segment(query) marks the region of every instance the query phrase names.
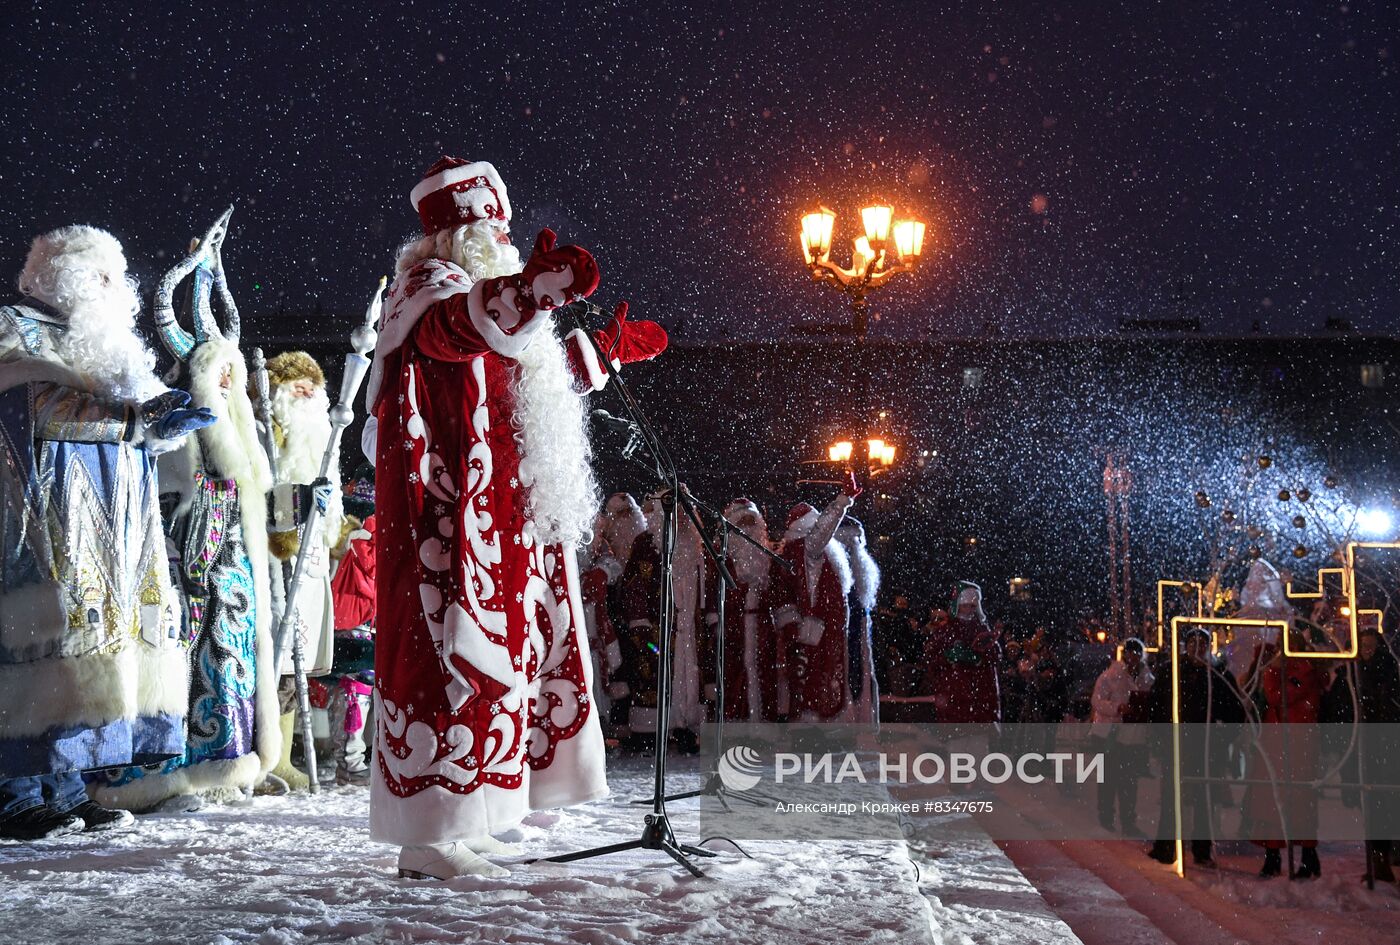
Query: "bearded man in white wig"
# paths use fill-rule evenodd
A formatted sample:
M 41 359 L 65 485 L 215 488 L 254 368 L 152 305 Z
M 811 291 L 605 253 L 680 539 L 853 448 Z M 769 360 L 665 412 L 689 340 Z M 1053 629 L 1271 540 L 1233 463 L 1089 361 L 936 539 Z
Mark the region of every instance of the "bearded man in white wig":
M 872 614 L 876 605 L 880 581 L 880 569 L 869 552 L 864 524 L 848 514 L 837 529 L 835 539 L 845 550 L 852 581 L 847 597 L 848 613 L 847 639 L 848 659 L 848 682 L 851 698 L 851 718 L 855 723 L 879 723 L 879 696 L 874 665 L 872 629 Z
M 590 689 L 592 669 L 584 627 L 575 549 L 591 529 L 597 504 L 580 392 L 601 387 L 607 378 L 590 340 L 576 329 L 561 343 L 549 312 L 595 291 L 599 273 L 591 255 L 576 246 L 557 247 L 552 231 L 542 230 L 524 267 L 509 237 L 510 206 L 504 183 L 490 164 L 443 157 L 410 194 L 424 235 L 400 250 L 366 393 L 373 414 L 363 441 L 375 458 L 378 520 L 375 766 L 371 784 L 371 837 L 401 845 L 400 874 L 419 878 L 505 873 L 480 855 L 512 852 L 490 835 L 513 827 L 532 809 L 580 803 L 606 795 L 603 743 Z M 597 340 L 616 364 L 653 356 L 665 347 L 665 333 L 653 323 L 627 323 L 625 304 Z
M 795 721 L 840 721 L 851 703 L 847 682 L 847 596 L 851 589 L 851 572 L 845 549 L 835 538 L 838 527 L 860 491 L 852 475 L 851 484 L 819 511 L 804 501 L 790 509 L 781 554 L 792 566 L 791 572 L 784 572 L 782 601 L 774 612 L 774 621 L 788 654 L 786 662 L 789 692 L 789 719 Z
M 307 485 L 316 482 L 332 429 L 325 376 L 319 364 L 305 351 L 287 351 L 266 361 L 274 441 L 278 450 L 275 479 L 278 485 Z M 344 516 L 337 450 L 327 474 L 331 490 L 330 504 L 307 543 L 307 557 L 296 599 L 295 631 L 300 635 L 304 670 L 308 677 L 324 676 L 332 671 L 334 647 L 334 610 L 331 582 L 333 552 L 342 545 L 348 526 Z M 292 739 L 296 728 L 296 700 L 291 640 L 283 641 L 278 672 L 283 676 L 279 692 L 282 756 L 273 772 L 295 790 L 306 788 L 309 779 L 291 764 Z M 269 550 L 274 558 L 292 564 L 298 554 L 304 535 L 300 529 L 273 530 L 269 537 Z M 327 709 L 313 705 L 314 727 L 329 733 Z
M 1240 607 L 1237 617 L 1249 619 L 1281 621 L 1291 626 L 1296 613 L 1286 594 L 1283 580 L 1276 567 L 1261 558 L 1252 563 L 1239 597 Z M 1246 694 L 1252 693 L 1260 681 L 1251 674 L 1257 667 L 1256 661 L 1264 646 L 1279 644 L 1279 631 L 1278 627 L 1261 627 L 1235 626 L 1232 639 L 1225 647 L 1228 668 Z
M 737 585 L 726 589 L 724 639 L 725 718 L 730 720 L 751 721 L 776 721 L 781 713 L 780 699 L 785 696 L 784 664 L 772 618 L 773 600 L 772 560 L 762 551 L 740 538 L 730 536 L 728 544 L 728 567 Z M 736 498 L 723 511 L 726 521 L 764 548 L 771 547 L 767 525 L 759 507 L 748 498 Z M 708 602 L 707 621 L 718 625 L 716 603 L 718 589 Z
M 133 810 L 196 808 L 206 800 L 241 800 L 279 759 L 281 739 L 278 723 L 277 677 L 272 642 L 272 603 L 269 579 L 266 494 L 273 487 L 267 459 L 258 439 L 252 405 L 246 392 L 247 368 L 239 346 L 240 320 L 223 271 L 221 251 L 224 221 L 164 276 L 156 293 L 156 321 L 162 342 L 178 366 L 182 386 L 188 387 L 194 406 L 208 409 L 218 422 L 187 438 L 181 448 L 164 454 L 160 461 L 160 486 L 168 536 L 176 551 L 176 579 L 184 592 L 191 645 L 186 747 L 184 755 L 153 769 L 131 768 L 103 776 L 95 796 L 104 803 Z M 192 280 L 186 319 L 193 333 L 179 325 L 171 299 L 178 282 L 188 275 Z M 210 302 L 217 294 L 226 322 L 221 329 Z
M 189 433 L 214 421 L 207 411 L 186 409 L 189 395 L 167 389 L 153 374 L 154 356 L 133 329 L 140 303 L 119 241 L 100 229 L 74 225 L 35 238 L 18 284 L 27 297 L 0 311 L 0 537 L 0 836 L 29 840 L 130 824 L 131 816 L 87 801 L 80 772 L 170 759 L 183 754 L 188 679 L 178 600 L 170 584 L 156 492 L 156 455 L 177 446 Z

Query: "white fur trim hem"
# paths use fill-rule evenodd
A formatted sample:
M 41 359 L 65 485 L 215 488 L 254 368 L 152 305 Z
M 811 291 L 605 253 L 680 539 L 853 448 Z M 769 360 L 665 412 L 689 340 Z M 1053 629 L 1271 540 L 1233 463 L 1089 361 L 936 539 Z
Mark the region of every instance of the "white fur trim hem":
M 164 714 L 183 718 L 187 712 L 188 692 L 187 654 L 183 646 L 155 650 L 142 644 L 132 644 L 115 654 L 101 653 L 78 657 L 54 658 L 27 663 L 0 665 L 0 700 L 4 700 L 0 718 L 0 739 L 41 735 L 56 726 L 100 727 L 118 720 Z
M 103 806 L 124 809 L 139 813 L 149 811 L 167 799 L 185 793 L 196 793 L 223 788 L 250 788 L 263 772 L 264 764 L 258 753 L 254 752 L 232 759 L 211 759 L 191 766 L 178 768 L 166 774 L 150 774 L 119 786 L 100 785 L 91 790 L 92 798 Z

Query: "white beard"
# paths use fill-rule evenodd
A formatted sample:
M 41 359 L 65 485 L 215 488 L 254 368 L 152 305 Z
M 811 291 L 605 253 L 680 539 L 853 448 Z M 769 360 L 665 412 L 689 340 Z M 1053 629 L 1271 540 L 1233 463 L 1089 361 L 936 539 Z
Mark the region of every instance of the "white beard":
M 332 427 L 329 417 L 329 399 L 324 388 L 317 387 L 311 397 L 299 398 L 293 395 L 289 384 L 282 384 L 271 395 L 271 413 L 276 424 L 285 433 L 285 440 L 278 452 L 277 479 L 279 483 L 312 483 L 319 475 L 326 447 L 330 439 Z M 330 545 L 338 539 L 343 517 L 343 499 L 340 488 L 338 447 L 329 466 L 327 476 L 333 489 L 329 508 L 323 520 L 323 534 Z
M 289 385 L 280 385 L 272 392 L 271 409 L 274 420 L 287 437 L 278 452 L 278 481 L 284 482 L 310 483 L 318 476 L 324 452 L 331 433 L 328 397 L 324 388 L 317 388 L 311 397 L 299 398 L 294 395 Z
M 131 280 L 117 279 L 104 289 L 89 287 L 87 291 L 71 295 L 67 310 L 68 329 L 57 338 L 56 350 L 67 364 L 87 377 L 97 393 L 122 401 L 144 401 L 166 390 L 155 374 L 156 356 L 135 331 L 135 322 L 140 306 L 135 284 Z
M 838 529 L 838 542 L 846 552 L 852 580 L 851 588 L 864 609 L 874 611 L 880 582 L 880 571 L 878 565 L 871 556 L 864 541 L 854 538 L 844 539 Z
M 730 561 L 734 577 L 742 584 L 763 586 L 767 584 L 772 560 L 758 548 L 754 547 L 742 539 L 731 536 L 729 540 Z M 743 533 L 764 547 L 768 547 L 766 524 L 761 521 L 757 523 L 738 526 Z

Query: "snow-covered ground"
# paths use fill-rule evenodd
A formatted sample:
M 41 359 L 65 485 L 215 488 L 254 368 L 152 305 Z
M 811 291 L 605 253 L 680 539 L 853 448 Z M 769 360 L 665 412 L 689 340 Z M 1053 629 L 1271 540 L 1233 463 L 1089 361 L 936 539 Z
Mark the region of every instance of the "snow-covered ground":
M 741 841 L 750 859 L 719 841 L 709 845 L 723 856 L 703 861 L 708 876 L 694 879 L 657 851 L 637 851 L 565 865 L 510 862 L 508 880 L 460 880 L 442 884 L 397 879 L 394 850 L 366 839 L 368 790 L 331 787 L 319 797 L 259 798 L 248 808 L 212 807 L 193 815 L 145 817 L 127 834 L 67 837 L 42 845 L 0 844 L 0 941 L 7 943 L 162 942 L 278 945 L 314 942 L 398 942 L 623 943 L 681 941 L 689 943 L 949 943 L 953 945 L 1099 945 L 1227 945 L 1244 942 L 1284 945 L 1400 942 L 1400 895 L 1391 887 L 1368 893 L 1358 881 L 1362 865 L 1356 844 L 1323 848 L 1324 879 L 1306 883 L 1257 880 L 1258 852 L 1244 845 L 1222 846 L 1219 871 L 1190 871 L 1186 882 L 1144 856 L 1141 845 L 1127 842 L 993 843 L 970 817 L 914 818 L 907 842 L 886 838 L 852 842 Z M 630 839 L 640 834 L 643 809 L 625 803 L 650 791 L 650 764 L 627 758 L 612 766 L 613 798 L 579 808 L 535 814 L 514 837 L 537 856 Z M 673 823 L 682 840 L 697 840 L 696 801 L 670 804 Z M 699 763 L 690 758 L 673 764 L 672 790 L 698 786 Z
M 720 843 L 710 844 L 723 855 L 703 862 L 707 877 L 693 878 L 658 851 L 637 851 L 567 865 L 507 863 L 513 874 L 506 880 L 461 879 L 444 884 L 397 879 L 394 849 L 367 840 L 368 790 L 330 787 L 319 797 L 259 798 L 248 808 L 213 807 L 189 816 L 147 816 L 128 834 L 61 838 L 43 845 L 0 845 L 0 940 L 7 943 L 158 942 L 208 943 L 401 942 L 579 942 L 591 945 L 680 940 L 699 943 L 933 942 L 931 916 L 903 842 L 799 844 L 777 841 L 743 843 L 751 860 Z M 643 810 L 625 802 L 650 792 L 650 765 L 637 759 L 617 762 L 610 773 L 614 797 L 576 809 L 536 814 L 517 832 L 532 854 L 560 852 L 639 837 Z M 696 840 L 696 801 L 671 804 L 673 823 L 681 839 Z M 699 785 L 693 761 L 672 781 L 675 790 Z

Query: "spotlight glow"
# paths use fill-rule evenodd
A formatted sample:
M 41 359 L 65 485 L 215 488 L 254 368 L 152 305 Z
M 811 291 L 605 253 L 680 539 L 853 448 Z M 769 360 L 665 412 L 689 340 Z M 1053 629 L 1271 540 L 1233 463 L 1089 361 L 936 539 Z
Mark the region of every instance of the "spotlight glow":
M 1389 537 L 1393 530 L 1393 522 L 1392 515 L 1387 510 L 1375 508 L 1363 508 L 1358 512 L 1357 519 L 1358 527 L 1361 533 L 1369 537 Z

